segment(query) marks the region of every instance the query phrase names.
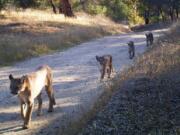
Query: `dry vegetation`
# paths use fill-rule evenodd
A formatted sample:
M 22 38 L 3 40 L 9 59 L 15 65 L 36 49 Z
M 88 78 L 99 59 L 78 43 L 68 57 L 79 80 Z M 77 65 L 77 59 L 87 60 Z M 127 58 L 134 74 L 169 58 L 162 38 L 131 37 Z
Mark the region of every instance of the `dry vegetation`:
M 180 86 L 180 24 L 178 23 L 173 26 L 172 30 L 163 37 L 159 39 L 157 43 L 144 54 L 140 56 L 135 60 L 135 64 L 131 67 L 125 70 L 115 77 L 112 82 L 107 85 L 106 90 L 111 91 L 107 97 L 96 103 L 100 105 L 104 102 L 112 97 L 109 101 L 107 105 L 100 111 L 99 107 L 95 107 L 95 112 L 99 111 L 94 117 L 90 116 L 91 121 L 85 120 L 89 123 L 87 125 L 79 135 L 98 135 L 102 134 L 121 135 L 140 135 L 138 134 L 145 135 L 176 135 L 180 134 L 180 91 L 179 92 Z
M 55 15 L 47 11 L 43 11 L 33 10 L 28 9 L 23 11 L 1 11 L 0 20 L 0 65 L 4 65 L 16 61 L 23 60 L 30 57 L 37 56 L 65 49 L 81 42 L 86 41 L 90 39 L 112 34 L 127 32 L 127 29 L 120 25 L 113 22 L 107 18 L 102 16 L 92 16 L 85 14 L 81 13 L 77 13 L 75 18 L 66 18 L 60 14 Z

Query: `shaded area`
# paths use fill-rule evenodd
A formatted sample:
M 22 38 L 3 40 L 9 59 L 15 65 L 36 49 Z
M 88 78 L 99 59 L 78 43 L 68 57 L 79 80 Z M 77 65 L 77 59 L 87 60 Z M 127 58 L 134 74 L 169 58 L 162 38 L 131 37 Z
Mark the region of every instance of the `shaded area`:
M 126 58 L 127 44 L 127 40 L 130 36 L 132 41 L 133 39 L 135 42 L 136 47 L 137 51 L 137 55 L 141 54 L 144 50 L 145 44 L 144 38 L 145 38 L 143 33 L 136 34 L 130 33 L 132 34 L 124 34 L 119 36 L 107 37 L 103 39 L 104 42 L 101 41 L 103 40 L 99 40 L 98 42 L 100 46 L 99 47 L 103 44 L 107 44 L 107 45 L 104 49 L 104 51 L 97 49 L 95 49 L 100 51 L 95 52 L 94 56 L 97 54 L 101 55 L 107 52 L 111 52 L 112 55 L 113 53 L 113 57 L 115 69 L 118 69 L 120 66 L 122 71 L 123 66 L 120 61 L 123 61 L 124 61 L 124 62 L 124 65 L 130 64 L 129 63 L 128 53 Z M 83 116 L 90 110 L 92 109 L 93 105 L 98 99 L 94 100 L 93 101 L 85 98 L 87 100 L 87 104 L 83 104 L 83 102 L 86 100 L 81 100 L 79 101 L 83 101 L 81 105 L 77 106 L 76 111 L 71 114 L 65 114 L 64 116 L 65 122 L 59 123 L 59 129 L 53 131 L 44 129 L 42 127 L 40 132 L 37 132 L 37 134 L 41 134 L 41 132 L 51 134 L 72 134 L 76 133 L 78 129 L 77 128 L 81 128 L 82 130 L 82 127 L 78 127 L 82 124 L 80 124 L 83 120 Z M 48 124 L 47 127 L 49 127 L 49 126 L 53 128 L 57 123 L 56 119 Z M 88 58 L 87 59 L 86 54 L 84 54 L 82 59 L 78 60 L 80 61 L 82 60 L 86 61 Z M 102 90 L 102 86 L 98 87 L 100 85 L 98 85 L 96 89 L 97 91 L 101 91 Z M 94 89 L 91 89 L 88 93 L 93 93 Z M 156 32 L 158 33 L 154 32 L 156 33 L 155 36 L 157 36 L 161 33 Z M 87 89 L 89 88 L 87 87 L 81 91 L 83 92 Z M 89 102 L 93 102 L 93 104 L 89 105 L 88 101 Z M 117 51 L 110 51 L 111 49 Z M 93 59 L 91 58 L 92 61 L 94 61 L 94 58 Z M 126 61 L 125 62 L 124 59 L 125 57 Z M 74 126 L 76 129 L 73 129 Z M 91 48 L 93 49 L 93 45 Z M 100 96 L 99 94 L 98 98 Z M 90 63 L 92 62 L 87 62 Z
M 58 50 L 62 51 L 63 50 L 73 46 L 78 43 L 97 37 L 101 37 L 103 35 L 110 34 L 97 27 L 86 26 L 76 25 L 75 26 L 71 25 L 61 26 L 61 24 L 58 25 L 60 26 L 32 26 L 32 27 L 26 24 L 25 24 L 18 26 L 17 25 L 13 26 L 12 25 L 14 24 L 8 24 L 8 26 L 1 26 L 0 29 L 1 33 L 0 36 L 2 37 L 0 40 L 0 65 L 5 65 L 13 62 L 18 61 L 24 60 L 28 58 L 35 57 L 39 56 L 43 54 L 51 53 Z M 42 27 L 42 32 L 41 30 Z
M 164 28 L 168 28 L 174 23 L 170 22 L 157 22 L 159 23 L 154 23 L 146 25 L 139 25 L 131 28 L 131 30 L 137 32 L 146 31 L 150 31 Z
M 16 125 L 18 126 L 11 126 L 7 128 L 0 129 L 0 134 L 2 134 L 10 132 L 14 132 L 14 133 L 24 130 L 21 125 Z
M 152 49 L 147 51 L 143 56 L 138 58 L 133 66 L 126 70 L 116 78 L 113 82 L 112 88 L 118 89 L 118 91 L 114 93 L 111 99 L 104 109 L 99 112 L 87 125 L 78 135 L 97 135 L 101 134 L 122 135 L 148 135 L 161 135 L 159 134 L 170 135 L 168 134 L 176 135 L 180 133 L 180 90 L 179 92 L 180 86 L 180 58 L 180 51 L 179 40 L 171 42 L 172 41 L 171 37 L 172 35 L 178 39 L 180 35 L 176 33 L 179 32 L 179 25 L 172 29 L 172 32 L 162 37 L 163 41 L 159 40 L 153 47 Z
M 17 77 L 26 74 L 35 70 L 35 68 L 41 65 L 46 64 L 50 65 L 53 69 L 54 77 L 54 83 L 53 87 L 55 92 L 55 96 L 57 104 L 55 108 L 55 112 L 50 114 L 46 113 L 48 106 L 48 99 L 46 94 L 43 90 L 43 114 L 40 118 L 36 116 L 36 112 L 37 104 L 35 106 L 35 110 L 33 111 L 32 124 L 35 126 L 31 129 L 26 131 L 26 133 L 35 133 L 42 134 L 46 132 L 51 133 L 55 133 L 61 126 L 61 129 L 66 128 L 67 130 L 68 124 L 72 123 L 73 120 L 77 120 L 84 113 L 89 109 L 96 100 L 98 96 L 103 90 L 96 88 L 101 88 L 101 84 L 98 79 L 100 75 L 95 58 L 97 54 L 101 55 L 110 52 L 114 57 L 114 67 L 116 68 L 121 66 L 123 62 L 128 65 L 132 60 L 129 60 L 127 54 L 127 61 L 126 61 L 119 62 L 119 58 L 120 59 L 126 58 L 126 53 L 127 47 L 126 43 L 129 36 L 133 39 L 137 41 L 137 48 L 139 53 L 143 52 L 145 47 L 144 44 L 144 34 L 140 33 L 135 35 L 132 33 L 130 34 L 126 34 L 109 37 L 107 37 L 90 42 L 82 44 L 76 47 L 70 49 L 64 52 L 54 54 L 31 59 L 17 64 L 12 67 L 7 67 L 1 68 L 0 77 L 4 81 L 0 83 L 1 91 L 0 100 L 3 100 L 0 103 L 0 113 L 2 125 L 1 129 L 7 128 L 9 124 L 13 121 L 15 125 L 22 123 L 19 112 L 19 103 L 17 97 L 9 98 L 9 84 L 8 75 L 11 73 Z M 24 134 L 24 130 L 17 133 L 20 134 Z M 4 133 L 6 134 L 11 134 L 13 129 L 12 128 L 11 132 Z M 5 101 L 4 99 L 9 99 Z
M 109 54 L 110 53 L 113 57 L 113 65 L 116 70 L 118 69 L 121 70 L 126 66 L 134 62 L 128 58 L 128 50 L 127 43 L 130 39 L 135 41 L 136 52 L 137 56 L 142 53 L 143 53 L 146 48 L 145 41 L 145 37 L 144 33 L 131 33 L 112 36 L 99 39 L 89 42 L 81 44 L 78 46 L 71 48 L 66 51 L 62 52 L 58 52 L 54 54 L 42 56 L 37 58 L 33 58 L 29 60 L 18 63 L 11 67 L 7 67 L 1 68 L 0 76 L 3 80 L 3 82 L 0 81 L 0 91 L 1 89 L 0 99 L 3 99 L 4 101 L 0 103 L 0 111 L 1 115 L 7 117 L 1 117 L 3 124 L 1 124 L 1 129 L 9 127 L 10 123 L 13 123 L 13 125 L 19 125 L 23 123 L 21 119 L 18 120 L 12 116 L 12 122 L 10 117 L 13 112 L 17 113 L 18 117 L 20 116 L 19 111 L 19 103 L 17 97 L 11 98 L 8 97 L 9 93 L 9 82 L 8 78 L 9 72 L 16 76 L 21 76 L 30 72 L 34 71 L 39 65 L 47 64 L 52 67 L 54 76 L 53 83 L 53 87 L 55 92 L 55 96 L 57 105 L 56 105 L 54 113 L 46 113 L 48 106 L 48 100 L 47 96 L 45 92 L 43 92 L 43 115 L 39 117 L 36 116 L 36 112 L 37 104 L 35 106 L 35 110 L 33 111 L 32 124 L 32 128 L 28 130 L 16 132 L 18 134 L 55 134 L 59 131 L 65 132 L 70 126 L 73 126 L 73 122 L 78 120 L 88 111 L 89 111 L 102 93 L 103 91 L 103 85 L 110 81 L 106 78 L 103 83 L 100 83 L 99 78 L 100 74 L 95 57 L 97 55 Z M 155 37 L 159 37 L 160 31 L 155 31 Z M 5 134 L 12 134 L 13 132 L 3 133 Z M 7 78 L 4 77 L 7 75 Z
M 88 40 L 104 36 L 105 35 L 110 35 L 116 33 L 127 32 L 128 29 L 105 18 L 101 18 L 102 22 L 98 17 L 91 18 L 91 16 L 81 15 L 76 18 L 71 19 L 69 18 L 65 18 L 61 15 L 53 15 L 47 12 L 39 11 L 27 11 L 21 12 L 23 11 L 16 12 L 11 10 L 10 13 L 5 12 L 4 14 L 7 18 L 0 20 L 1 24 L 0 25 L 0 65 L 6 65 L 11 64 L 14 62 L 21 61 L 30 58 L 40 56 L 44 54 L 49 54 L 58 51 L 62 51 L 75 45 Z
M 174 135 L 179 134 L 180 122 L 179 124 L 180 117 L 179 113 L 180 109 L 180 95 L 178 82 L 180 82 L 180 80 L 177 76 L 180 72 L 177 72 L 176 79 L 173 77 L 169 77 L 170 74 L 162 74 L 156 78 L 141 77 L 131 78 L 131 80 L 127 80 L 127 82 L 121 87 L 119 91 L 115 93 L 104 110 L 97 114 L 96 116 L 88 125 L 79 135 L 100 135 L 98 134 L 125 135 L 123 134 L 132 135 L 130 134 L 137 135 L 141 134 L 144 135 L 151 134 L 155 135 L 162 134 L 168 135 L 170 134 Z

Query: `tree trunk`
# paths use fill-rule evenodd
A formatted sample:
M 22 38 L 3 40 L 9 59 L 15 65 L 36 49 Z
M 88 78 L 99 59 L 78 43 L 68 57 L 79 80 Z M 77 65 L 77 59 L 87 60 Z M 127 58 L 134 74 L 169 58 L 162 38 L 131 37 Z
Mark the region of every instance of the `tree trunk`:
M 145 22 L 146 25 L 149 24 L 149 10 L 146 10 L 144 14 Z
M 24 8 L 24 9 L 29 7 L 33 5 L 34 3 L 34 1 L 32 0 L 19 0 L 20 4 L 21 7 Z
M 60 15 L 62 13 L 63 15 L 62 6 L 60 2 L 59 4 L 59 8 L 58 6 L 59 10 Z
M 162 20 L 165 21 L 166 21 L 166 17 L 165 16 L 163 13 L 163 9 L 161 7 L 160 12 L 161 17 L 162 15 Z
M 57 13 L 56 8 L 53 2 L 53 0 L 49 0 L 50 3 L 54 13 L 56 14 Z
M 176 14 L 177 20 L 179 17 L 179 10 L 180 9 L 176 8 Z
M 170 8 L 169 13 L 171 20 L 172 22 L 174 19 L 174 17 L 173 8 Z
M 61 6 L 59 9 L 61 9 L 63 14 L 66 16 L 70 17 L 74 17 L 73 11 L 72 10 L 71 5 L 69 1 L 70 0 L 60 0 Z
M 86 10 L 85 3 L 86 5 L 86 1 L 84 0 L 80 0 L 80 3 L 84 12 Z

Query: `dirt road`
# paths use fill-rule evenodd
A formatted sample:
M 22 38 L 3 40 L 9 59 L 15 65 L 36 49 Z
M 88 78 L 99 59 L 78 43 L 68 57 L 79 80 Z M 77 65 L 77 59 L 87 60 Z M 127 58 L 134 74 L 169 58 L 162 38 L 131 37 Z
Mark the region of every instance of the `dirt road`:
M 128 56 L 128 48 L 126 43 L 130 40 L 134 41 L 136 50 L 136 56 L 144 52 L 146 48 L 146 45 L 144 32 L 135 33 L 131 33 L 118 35 L 114 36 L 110 36 L 99 39 L 82 44 L 78 46 L 59 53 L 53 54 L 31 59 L 24 62 L 21 62 L 12 66 L 0 68 L 0 134 L 11 135 L 22 134 L 20 135 L 29 134 L 55 134 L 56 129 L 62 128 L 66 128 L 66 123 L 78 119 L 78 117 L 87 112 L 91 107 L 99 96 L 104 90 L 100 88 L 103 83 L 100 83 L 99 78 L 100 75 L 95 58 L 96 55 L 111 54 L 113 57 L 113 64 L 116 71 L 119 71 L 133 62 L 133 60 L 130 60 Z M 17 97 L 13 97 L 10 93 L 8 76 L 10 73 L 16 76 L 20 76 L 28 73 L 34 70 L 39 66 L 44 64 L 48 64 L 51 68 L 52 66 L 54 76 L 53 87 L 55 91 L 55 96 L 57 104 L 55 108 L 55 112 L 51 113 L 47 113 L 48 104 L 48 100 L 45 91 L 43 93 L 43 115 L 37 118 L 36 114 L 37 104 L 35 105 L 33 113 L 32 122 L 32 128 L 27 130 L 22 130 L 21 127 L 23 123 L 20 116 L 20 111 L 19 102 Z M 152 31 L 157 38 L 163 30 L 164 32 L 166 29 Z

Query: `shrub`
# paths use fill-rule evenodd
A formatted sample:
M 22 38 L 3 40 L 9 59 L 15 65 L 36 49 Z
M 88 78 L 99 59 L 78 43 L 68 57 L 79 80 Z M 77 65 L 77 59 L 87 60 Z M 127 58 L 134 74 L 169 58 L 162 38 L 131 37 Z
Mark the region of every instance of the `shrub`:
M 93 5 L 89 4 L 88 7 L 87 12 L 90 14 L 105 14 L 107 12 L 107 8 L 105 6 L 97 5 Z

